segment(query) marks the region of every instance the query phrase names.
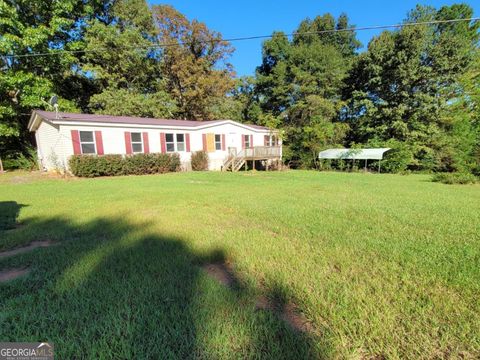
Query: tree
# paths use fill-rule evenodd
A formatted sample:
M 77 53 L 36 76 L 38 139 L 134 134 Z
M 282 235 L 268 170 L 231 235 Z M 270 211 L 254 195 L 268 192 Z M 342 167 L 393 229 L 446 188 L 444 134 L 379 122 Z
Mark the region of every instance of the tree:
M 215 104 L 232 90 L 234 85 L 232 67 L 227 61 L 233 50 L 229 43 L 223 40 L 220 33 L 209 30 L 205 24 L 196 20 L 190 21 L 182 14 L 169 5 L 153 6 L 153 13 L 157 30 L 157 38 L 159 43 L 166 46 L 161 46 L 161 72 L 164 79 L 167 92 L 174 98 L 178 106 L 177 116 L 187 119 L 202 120 L 214 119 L 215 115 L 213 108 Z
M 27 128 L 28 119 L 33 108 L 43 108 L 51 95 L 58 94 L 60 106 L 64 110 L 75 110 L 79 104 L 78 93 L 70 91 L 73 87 L 87 94 L 89 88 L 84 81 L 79 81 L 78 72 L 74 66 L 78 61 L 79 53 L 56 52 L 59 50 L 68 50 L 81 51 L 83 47 L 82 40 L 85 29 L 85 22 L 108 11 L 109 3 L 95 0 L 81 2 L 72 0 L 58 1 L 21 0 L 13 2 L 0 1 L 0 54 L 2 70 L 0 74 L 0 153 L 6 154 L 8 158 L 14 158 L 28 151 L 31 141 Z M 27 57 L 33 53 L 44 53 L 53 55 Z
M 408 168 L 418 170 L 454 171 L 464 169 L 466 162 L 463 154 L 471 152 L 464 147 L 471 147 L 472 126 L 469 119 L 464 116 L 453 116 L 452 112 L 458 105 L 458 87 L 460 76 L 469 66 L 473 58 L 478 38 L 478 25 L 465 22 L 426 26 L 409 26 L 396 31 L 386 31 L 371 41 L 367 51 L 359 56 L 350 74 L 345 98 L 350 102 L 344 118 L 350 123 L 352 131 L 348 140 L 360 143 L 386 143 L 391 140 L 408 145 L 412 154 Z M 454 5 L 436 10 L 430 7 L 419 6 L 408 15 L 407 22 L 471 17 L 473 13 L 472 9 L 466 5 Z
M 111 8 L 107 19 L 95 19 L 89 24 L 85 37 L 86 46 L 82 69 L 87 74 L 94 80 L 99 92 L 89 98 L 89 109 L 94 112 L 115 115 L 124 115 L 154 117 L 173 117 L 176 111 L 176 104 L 165 89 L 165 83 L 162 79 L 159 67 L 161 59 L 160 54 L 154 45 L 155 37 L 155 32 L 152 14 L 144 0 L 117 0 Z
M 256 90 L 258 101 L 266 117 L 278 119 L 285 131 L 286 159 L 301 167 L 316 167 L 318 152 L 326 147 L 341 144 L 346 133 L 347 125 L 338 121 L 340 111 L 343 105 L 340 94 L 355 52 L 359 45 L 353 32 L 320 33 L 327 30 L 350 28 L 347 17 L 343 15 L 336 21 L 329 13 L 311 20 L 307 19 L 301 22 L 291 43 L 283 33 L 274 33 L 271 40 L 264 42 L 262 63 L 257 69 Z

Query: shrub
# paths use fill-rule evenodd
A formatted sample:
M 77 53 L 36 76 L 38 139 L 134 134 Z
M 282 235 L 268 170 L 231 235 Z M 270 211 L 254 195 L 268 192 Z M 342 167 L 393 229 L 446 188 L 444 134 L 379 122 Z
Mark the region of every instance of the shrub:
M 70 170 L 75 176 L 84 177 L 112 176 L 125 175 L 137 175 L 174 172 L 179 171 L 180 167 L 180 155 L 176 154 L 138 154 L 126 156 L 118 155 L 93 156 L 91 155 L 74 155 L 69 160 L 69 166 Z
M 432 181 L 435 182 L 440 182 L 446 184 L 472 184 L 477 182 L 477 178 L 472 174 L 468 173 L 437 173 L 432 177 Z
M 16 152 L 8 154 L 4 157 L 2 159 L 4 169 L 9 170 L 16 170 L 16 169 L 29 171 L 33 170 L 38 169 L 37 155 L 36 150 L 32 148 L 25 149 L 25 153 Z
M 192 170 L 195 171 L 203 171 L 208 170 L 208 166 L 209 160 L 208 154 L 204 151 L 196 151 L 198 152 L 193 152 L 191 156 L 191 162 Z

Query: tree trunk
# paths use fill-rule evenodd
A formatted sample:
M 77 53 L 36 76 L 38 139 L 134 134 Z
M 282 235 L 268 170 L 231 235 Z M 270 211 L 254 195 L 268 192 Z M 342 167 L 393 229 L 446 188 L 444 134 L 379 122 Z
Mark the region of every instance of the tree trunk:
M 4 172 L 3 165 L 1 157 L 0 158 L 0 173 L 3 173 Z

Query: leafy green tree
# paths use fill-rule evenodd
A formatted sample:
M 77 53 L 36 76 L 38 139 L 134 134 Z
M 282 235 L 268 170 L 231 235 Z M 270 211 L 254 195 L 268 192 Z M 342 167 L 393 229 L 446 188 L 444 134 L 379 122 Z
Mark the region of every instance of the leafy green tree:
M 256 89 L 262 109 L 267 112 L 270 112 L 276 116 L 280 115 L 292 103 L 290 95 L 292 90 L 291 78 L 288 67 L 290 59 L 291 46 L 286 34 L 279 32 L 273 34 L 271 39 L 264 42 L 262 50 L 262 64 L 257 68 L 256 75 Z
M 0 151 L 4 156 L 15 158 L 22 153 L 27 153 L 31 143 L 31 138 L 26 127 L 32 108 L 45 108 L 46 102 L 52 94 L 58 94 L 61 108 L 66 111 L 76 109 L 80 104 L 78 92 L 70 90 L 75 89 L 87 96 L 91 88 L 86 81 L 79 79 L 77 63 L 81 53 L 58 52 L 58 50 L 80 51 L 84 48 L 81 40 L 85 31 L 85 22 L 108 11 L 109 3 L 95 0 L 85 1 L 66 0 L 62 1 L 18 0 L 18 1 L 0 1 L 0 56 L 2 69 L 0 75 Z M 27 56 L 33 53 L 52 54 L 51 56 Z
M 94 19 L 88 26 L 85 37 L 86 44 L 82 70 L 92 78 L 100 91 L 89 98 L 89 109 L 95 112 L 116 115 L 125 115 L 155 117 L 174 117 L 176 110 L 176 103 L 167 92 L 159 70 L 161 58 L 158 50 L 155 46 L 155 31 L 152 14 L 144 0 L 117 0 L 111 8 L 107 19 Z
M 211 110 L 215 119 L 230 119 L 246 123 L 261 123 L 260 118 L 263 114 L 259 104 L 255 89 L 255 78 L 249 76 L 245 76 L 235 80 L 235 86 L 231 92 L 225 97 L 220 98 L 215 102 L 213 104 Z
M 366 144 L 370 143 L 385 144 L 393 140 L 397 143 L 407 145 L 412 155 L 407 168 L 417 170 L 455 171 L 464 170 L 468 163 L 465 154 L 471 154 L 473 128 L 471 120 L 458 106 L 459 98 L 459 79 L 474 59 L 478 35 L 479 24 L 462 22 L 425 26 L 408 26 L 396 31 L 386 31 L 371 41 L 367 51 L 358 57 L 350 74 L 345 98 L 350 102 L 345 118 L 351 126 L 350 141 Z M 446 20 L 456 18 L 471 18 L 474 12 L 468 5 L 454 5 L 436 10 L 430 7 L 419 6 L 409 14 L 405 22 L 436 20 Z
M 286 159 L 297 166 L 304 167 L 316 167 L 318 152 L 326 147 L 341 144 L 346 133 L 347 125 L 338 121 L 340 111 L 343 105 L 340 94 L 355 52 L 359 45 L 353 32 L 344 32 L 322 33 L 324 31 L 350 28 L 347 17 L 343 14 L 337 21 L 329 14 L 316 17 L 313 21 L 303 20 L 291 42 L 283 33 L 275 33 L 272 38 L 264 43 L 262 64 L 257 68 L 256 90 L 258 101 L 264 113 L 280 120 L 285 131 Z

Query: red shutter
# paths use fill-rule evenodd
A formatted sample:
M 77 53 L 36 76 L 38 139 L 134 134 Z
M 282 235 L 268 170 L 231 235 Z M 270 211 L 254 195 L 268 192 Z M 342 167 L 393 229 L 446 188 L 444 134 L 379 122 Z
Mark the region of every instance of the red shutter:
M 95 131 L 95 141 L 96 143 L 97 155 L 104 155 L 103 141 L 102 136 L 102 132 L 100 131 Z
M 161 149 L 161 153 L 166 153 L 166 138 L 165 133 L 160 133 L 160 141 Z
M 186 146 L 186 152 L 190 152 L 190 135 L 188 132 L 185 136 Z
M 245 149 L 245 136 L 243 135 L 241 135 L 242 147 L 242 149 Z
M 142 137 L 143 135 L 143 145 L 144 153 L 147 154 L 150 152 L 149 145 L 149 141 L 148 134 L 147 132 L 143 132 Z
M 203 151 L 207 152 L 207 143 L 206 134 L 202 134 L 203 150 Z
M 222 151 L 225 151 L 226 150 L 225 135 L 226 134 L 222 134 L 221 137 L 221 145 Z
M 250 135 L 250 148 L 253 148 L 253 135 Z
M 126 132 L 124 133 L 125 139 L 126 154 L 132 154 L 133 150 L 132 152 L 131 137 L 131 136 L 130 132 Z
M 80 142 L 79 131 L 77 130 L 71 130 L 71 135 L 72 139 L 73 149 L 74 154 L 81 154 L 81 146 Z

